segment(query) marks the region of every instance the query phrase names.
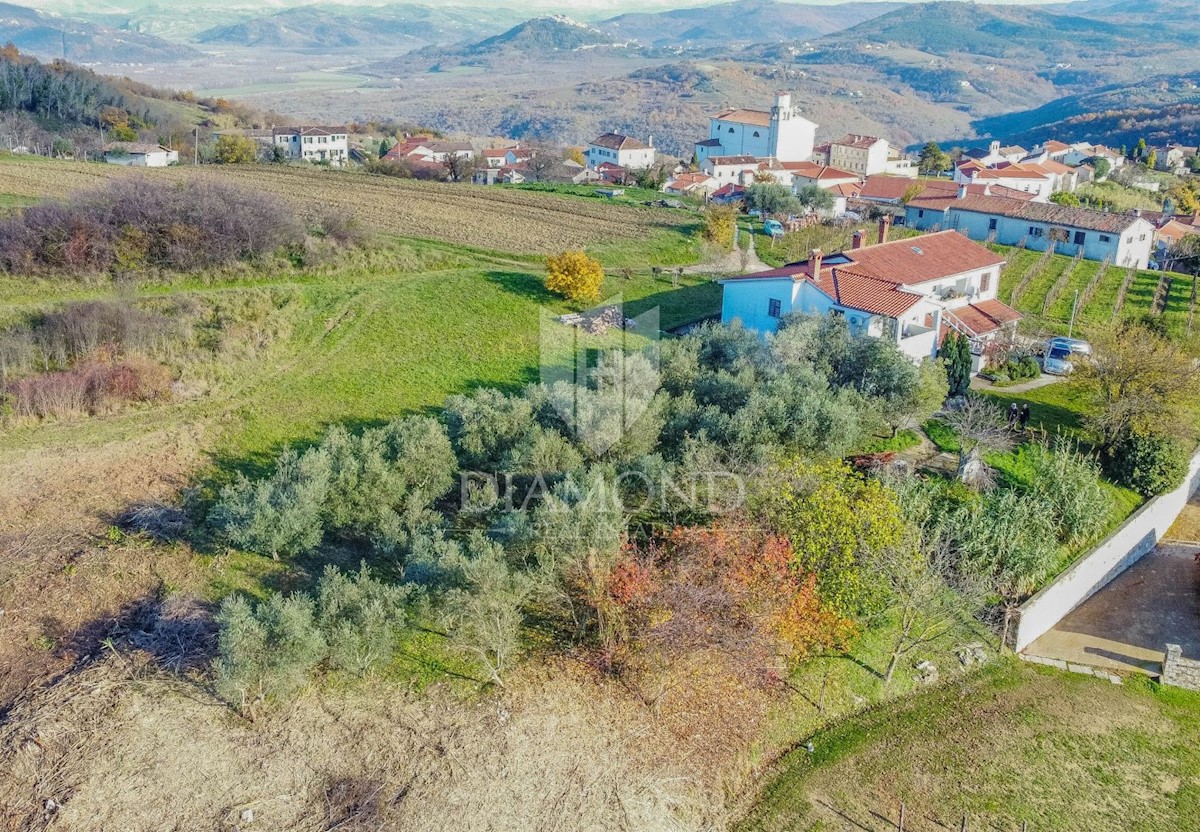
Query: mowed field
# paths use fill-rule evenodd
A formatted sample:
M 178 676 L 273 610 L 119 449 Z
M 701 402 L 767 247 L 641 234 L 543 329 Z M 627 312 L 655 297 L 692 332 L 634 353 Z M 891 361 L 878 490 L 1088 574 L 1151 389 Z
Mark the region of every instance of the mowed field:
M 402 236 L 442 241 L 515 254 L 552 253 L 568 248 L 612 247 L 624 241 L 656 242 L 663 251 L 657 266 L 679 257 L 679 250 L 699 224 L 694 212 L 629 205 L 611 205 L 595 200 L 503 188 L 414 181 L 349 171 L 287 166 L 233 165 L 149 169 L 24 157 L 0 156 L 0 196 L 61 198 L 115 178 L 133 175 L 176 181 L 192 178 L 214 178 L 283 199 L 303 217 L 315 218 L 331 211 L 347 213 L 367 228 Z
M 1001 277 L 999 297 L 1026 315 L 1024 329 L 1066 334 L 1078 293 L 1078 307 L 1075 313 L 1076 328 L 1081 330 L 1159 313 L 1168 332 L 1176 338 L 1189 338 L 1195 327 L 1190 322 L 1193 315 L 1193 276 L 1168 272 L 1163 296 L 1159 297 L 1160 272 L 1138 269 L 1122 294 L 1122 287 L 1129 279 L 1129 269 L 1060 255 L 1043 258 L 1042 253 L 1017 248 L 997 247 L 1010 259 Z
M 1200 695 L 1134 678 L 1119 686 L 1095 678 L 1037 668 L 1009 659 L 914 697 L 870 710 L 813 736 L 813 753 L 801 747 L 783 759 L 775 778 L 738 828 L 739 832 L 783 832 L 787 830 L 853 830 L 889 832 L 898 828 L 900 805 L 905 804 L 905 832 L 941 832 L 965 829 L 1043 832 L 1194 832 L 1200 828 L 1200 729 L 1195 719 Z

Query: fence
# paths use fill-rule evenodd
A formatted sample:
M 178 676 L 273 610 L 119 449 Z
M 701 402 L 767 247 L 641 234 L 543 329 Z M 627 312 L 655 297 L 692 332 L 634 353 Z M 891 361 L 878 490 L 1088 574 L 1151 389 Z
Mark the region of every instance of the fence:
M 933 828 L 940 830 L 954 830 L 954 832 L 968 832 L 975 829 L 988 830 L 988 832 L 995 832 L 1007 828 L 988 821 L 971 821 L 966 815 L 962 816 L 961 823 L 955 822 L 945 822 L 938 820 L 926 819 L 933 827 L 926 826 L 920 827 L 912 825 L 906 804 L 901 803 L 899 807 L 898 820 L 894 822 L 888 819 L 889 824 L 894 823 L 895 832 L 917 832 L 918 829 Z M 1031 832 L 1031 828 L 1027 821 L 1022 821 L 1019 828 L 1019 832 Z M 1018 827 L 1011 827 L 1014 832 L 1018 832 Z M 878 817 L 883 817 L 876 813 L 873 813 Z
M 1179 488 L 1149 500 L 1118 529 L 1051 583 L 1023 604 L 1020 609 L 1014 649 L 1019 652 L 1050 630 L 1064 617 L 1157 545 L 1200 485 L 1200 452 L 1192 458 L 1185 481 Z

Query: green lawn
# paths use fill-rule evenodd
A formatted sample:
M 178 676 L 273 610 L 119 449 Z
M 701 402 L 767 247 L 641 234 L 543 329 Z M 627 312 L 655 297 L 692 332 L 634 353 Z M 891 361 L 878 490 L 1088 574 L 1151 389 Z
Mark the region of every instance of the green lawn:
M 1200 695 L 1157 685 L 1139 677 L 1119 686 L 1095 678 L 1053 671 L 1009 660 L 920 694 L 867 711 L 815 734 L 812 753 L 802 746 L 784 758 L 755 805 L 736 828 L 745 832 L 773 832 L 785 830 L 896 829 L 900 804 L 905 803 L 908 830 L 958 829 L 965 815 L 969 829 L 1019 830 L 1026 821 L 1031 832 L 1122 832 L 1200 829 Z
M 439 409 L 448 395 L 485 385 L 511 389 L 538 379 L 541 310 L 553 316 L 578 307 L 546 292 L 540 258 L 497 257 L 440 244 L 403 241 L 371 254 L 347 255 L 342 264 L 305 272 L 286 271 L 216 279 L 190 278 L 174 284 L 141 286 L 137 293 L 145 299 L 268 292 L 289 320 L 288 337 L 251 362 L 204 370 L 216 383 L 210 395 L 78 422 L 27 424 L 0 434 L 3 443 L 11 449 L 63 442 L 102 442 L 167 423 L 202 422 L 216 432 L 212 455 L 218 471 L 253 469 L 270 461 L 285 444 L 315 440 L 332 421 L 363 427 L 401 414 Z M 602 297 L 622 296 L 629 318 L 657 308 L 663 330 L 717 313 L 721 288 L 704 277 L 655 275 L 644 267 L 627 278 L 611 270 Z M 67 300 L 111 296 L 113 288 L 62 282 L 0 281 L 0 320 Z M 625 257 L 645 263 L 646 252 L 627 245 Z

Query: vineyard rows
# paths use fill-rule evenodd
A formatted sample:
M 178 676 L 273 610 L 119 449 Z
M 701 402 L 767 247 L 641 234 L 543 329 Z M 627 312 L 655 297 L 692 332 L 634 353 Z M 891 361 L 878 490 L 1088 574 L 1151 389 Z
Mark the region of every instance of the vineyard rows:
M 1000 298 L 1008 300 L 1016 296 L 1013 306 L 1027 317 L 1027 325 L 1065 332 L 1078 294 L 1077 324 L 1084 327 L 1102 325 L 1117 320 L 1135 318 L 1152 313 L 1161 314 L 1168 330 L 1174 335 L 1183 336 L 1189 333 L 1189 323 L 1193 315 L 1193 280 L 1190 275 L 1168 274 L 1168 279 L 1160 281 L 1161 273 L 1148 270 L 1136 270 L 1060 255 L 1048 257 L 1041 252 L 1016 249 L 1004 249 L 1009 261 L 1001 277 Z

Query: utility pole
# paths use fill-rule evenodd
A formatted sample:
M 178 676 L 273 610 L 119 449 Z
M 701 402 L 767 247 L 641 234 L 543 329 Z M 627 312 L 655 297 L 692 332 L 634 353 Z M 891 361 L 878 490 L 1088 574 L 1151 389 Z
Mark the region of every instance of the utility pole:
M 1075 291 L 1073 304 L 1069 327 L 1068 338 L 1072 337 L 1073 333 L 1073 327 L 1076 315 L 1079 296 L 1079 291 L 1077 288 Z
M 199 127 L 197 124 L 195 128 L 194 151 L 194 165 L 198 165 L 198 141 L 199 143 L 198 134 Z

